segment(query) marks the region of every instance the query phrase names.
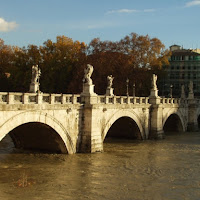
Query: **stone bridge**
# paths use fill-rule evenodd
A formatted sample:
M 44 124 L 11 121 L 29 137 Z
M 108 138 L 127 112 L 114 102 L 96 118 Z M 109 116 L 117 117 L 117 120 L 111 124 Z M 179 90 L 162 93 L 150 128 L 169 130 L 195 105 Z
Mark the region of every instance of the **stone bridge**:
M 200 114 L 200 104 L 199 100 L 193 99 L 185 99 L 163 98 L 120 96 L 104 96 L 96 95 L 92 96 L 57 94 L 31 93 L 4 93 L 0 92 L 0 141 L 9 133 L 17 148 L 48 150 L 59 152 L 72 154 L 78 152 L 97 152 L 103 150 L 103 143 L 106 136 L 110 134 L 111 137 L 116 132 L 120 137 L 127 132 L 126 137 L 131 138 L 143 139 L 160 138 L 164 138 L 164 130 L 181 131 L 194 131 L 198 129 L 198 118 Z
M 83 83 L 83 91 L 80 95 L 60 94 L 46 94 L 41 92 L 29 93 L 14 93 L 0 92 L 0 142 L 8 133 L 17 148 L 28 149 L 46 150 L 61 153 L 66 153 L 71 154 L 79 152 L 98 152 L 103 151 L 103 145 L 105 138 L 112 137 L 124 137 L 132 139 L 161 139 L 165 137 L 165 131 L 198 131 L 198 120 L 200 113 L 200 101 L 190 95 L 189 98 L 162 98 L 157 95 L 157 88 L 152 87 L 150 97 L 120 96 L 114 96 L 112 88 L 107 88 L 106 95 L 97 95 L 94 91 L 94 84 Z

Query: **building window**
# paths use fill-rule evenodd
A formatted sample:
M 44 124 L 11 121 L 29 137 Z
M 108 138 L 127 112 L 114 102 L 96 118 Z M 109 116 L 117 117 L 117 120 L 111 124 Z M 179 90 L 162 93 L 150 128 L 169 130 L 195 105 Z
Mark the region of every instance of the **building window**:
M 193 79 L 196 79 L 196 74 L 193 74 Z
M 177 66 L 177 70 L 179 70 L 179 66 Z

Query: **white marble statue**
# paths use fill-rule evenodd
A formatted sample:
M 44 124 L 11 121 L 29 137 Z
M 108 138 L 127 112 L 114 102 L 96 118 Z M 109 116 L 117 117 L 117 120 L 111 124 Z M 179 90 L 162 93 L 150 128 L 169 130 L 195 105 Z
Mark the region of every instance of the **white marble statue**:
M 107 76 L 108 85 L 107 88 L 112 88 L 114 77 L 112 75 L 108 75 L 110 76 Z
M 41 75 L 41 71 L 38 66 L 39 65 L 33 65 L 32 68 L 32 75 L 30 87 L 29 92 L 33 93 L 40 92 L 39 87 L 40 83 L 39 85 L 39 79 Z
M 181 85 L 181 94 L 185 94 L 185 86 L 183 85 Z
M 152 79 L 152 89 L 157 90 L 157 86 L 156 81 L 157 83 L 157 75 L 153 74 Z
M 33 65 L 32 68 L 32 76 L 31 83 L 38 83 L 39 81 L 39 79 L 41 75 L 41 71 L 38 66 L 39 65 Z
M 193 93 L 193 82 L 191 80 L 189 83 L 189 93 Z
M 185 98 L 185 87 L 182 83 L 181 88 L 181 98 Z
M 92 81 L 91 76 L 93 72 L 93 66 L 89 64 L 87 64 L 87 68 L 84 69 L 84 76 L 83 83 L 88 83 L 86 84 L 92 85 Z

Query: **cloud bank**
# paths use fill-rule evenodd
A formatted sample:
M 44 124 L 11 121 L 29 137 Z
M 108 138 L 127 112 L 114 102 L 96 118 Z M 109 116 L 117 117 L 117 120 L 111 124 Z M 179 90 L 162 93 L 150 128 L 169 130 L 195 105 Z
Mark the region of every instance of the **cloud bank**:
M 131 13 L 146 12 L 155 12 L 155 9 L 146 9 L 142 10 L 130 9 L 121 9 L 117 10 L 111 10 L 106 13 L 107 14 L 123 13 Z
M 187 2 L 185 5 L 185 7 L 199 6 L 200 6 L 200 0 L 192 0 L 194 1 Z
M 1 18 L 0 19 L 0 32 L 8 32 L 14 30 L 16 27 L 17 29 L 18 24 L 15 22 L 7 22 L 5 19 Z

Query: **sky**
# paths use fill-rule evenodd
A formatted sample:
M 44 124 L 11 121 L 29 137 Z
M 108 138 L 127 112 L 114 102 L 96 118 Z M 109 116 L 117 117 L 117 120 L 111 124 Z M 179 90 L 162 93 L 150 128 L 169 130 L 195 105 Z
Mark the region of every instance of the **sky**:
M 0 38 L 3 39 L 5 44 L 22 47 L 31 44 L 39 46 L 49 39 L 55 42 L 57 36 L 64 35 L 75 40 L 88 44 L 93 38 L 99 38 L 103 41 L 107 40 L 112 41 L 118 41 L 133 32 L 139 35 L 148 35 L 152 38 L 157 37 L 168 49 L 170 45 L 177 44 L 186 48 L 200 48 L 200 0 L 0 0 Z

